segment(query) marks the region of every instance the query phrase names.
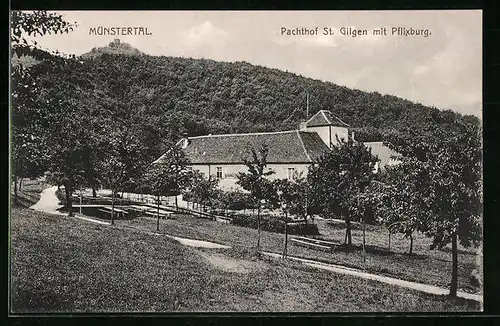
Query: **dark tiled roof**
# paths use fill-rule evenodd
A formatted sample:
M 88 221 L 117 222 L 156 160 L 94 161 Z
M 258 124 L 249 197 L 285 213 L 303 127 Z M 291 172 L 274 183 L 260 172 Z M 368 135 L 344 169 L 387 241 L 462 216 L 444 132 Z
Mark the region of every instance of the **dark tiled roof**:
M 311 160 L 315 161 L 322 155 L 327 151 L 329 151 L 329 149 L 323 141 L 316 132 L 301 132 L 300 134 L 306 151 Z
M 317 133 L 294 130 L 294 131 L 260 133 L 216 135 L 202 136 L 189 138 L 189 143 L 187 147 L 183 149 L 190 160 L 192 164 L 209 164 L 226 163 L 241 164 L 244 158 L 250 158 L 251 148 L 259 149 L 262 144 L 267 144 L 269 150 L 267 160 L 268 163 L 308 163 L 314 161 L 325 152 L 329 150 Z M 179 141 L 179 146 L 183 141 Z
M 324 110 L 320 110 L 307 121 L 306 122 L 306 127 L 323 126 L 329 125 L 343 127 L 349 127 L 349 125 L 333 115 L 330 111 Z

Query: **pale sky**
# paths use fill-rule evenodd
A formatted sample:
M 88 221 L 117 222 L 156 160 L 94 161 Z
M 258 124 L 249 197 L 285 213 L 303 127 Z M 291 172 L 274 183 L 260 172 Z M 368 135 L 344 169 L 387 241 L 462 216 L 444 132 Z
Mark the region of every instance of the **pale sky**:
M 64 53 L 80 55 L 96 47 L 105 46 L 116 37 L 147 54 L 210 59 L 220 61 L 246 61 L 252 64 L 284 70 L 312 78 L 366 91 L 395 95 L 416 102 L 442 109 L 450 109 L 465 114 L 473 114 L 480 117 L 482 108 L 482 10 L 468 11 L 249 11 L 59 11 L 66 20 L 79 23 L 76 30 L 68 34 L 47 35 L 36 40 L 41 46 Z M 89 28 L 106 27 L 146 27 L 152 36 L 141 35 L 89 35 Z M 392 27 L 399 27 L 430 30 L 431 36 L 403 36 L 391 35 Z M 319 36 L 289 36 L 280 34 L 282 27 L 291 29 L 302 28 L 319 28 Z M 355 37 L 341 35 L 338 30 L 342 27 L 368 30 L 368 35 Z M 387 27 L 387 36 L 373 36 L 372 29 Z M 332 28 L 335 34 L 331 36 L 321 35 L 324 27 Z

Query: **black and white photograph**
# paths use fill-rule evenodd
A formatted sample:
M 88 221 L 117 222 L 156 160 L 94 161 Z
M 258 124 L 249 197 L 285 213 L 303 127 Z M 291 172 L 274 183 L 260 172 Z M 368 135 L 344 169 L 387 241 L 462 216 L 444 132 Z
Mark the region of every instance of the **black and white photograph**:
M 311 11 L 10 11 L 9 196 L 9 315 L 147 313 L 282 313 L 459 313 L 483 311 L 483 141 L 482 10 Z

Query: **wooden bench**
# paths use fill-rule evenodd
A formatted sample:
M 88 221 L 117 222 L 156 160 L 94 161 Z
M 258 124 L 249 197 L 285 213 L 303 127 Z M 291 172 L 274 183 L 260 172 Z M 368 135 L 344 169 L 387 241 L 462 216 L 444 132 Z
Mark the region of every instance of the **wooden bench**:
M 129 213 L 121 209 L 115 208 L 114 211 L 115 217 L 119 218 L 120 217 L 125 217 L 123 216 Z M 113 214 L 113 209 L 109 207 L 103 207 L 98 209 L 99 211 L 110 214 L 110 215 Z
M 303 237 L 293 237 L 295 238 L 291 238 L 291 241 L 300 245 L 301 245 L 313 248 L 326 250 L 331 251 L 335 251 L 336 248 L 340 245 L 342 245 L 338 242 L 333 242 L 316 239 Z
M 145 214 L 155 217 L 161 216 L 160 217 L 163 219 L 171 218 L 172 212 L 159 212 L 159 213 L 155 211 L 149 210 L 150 211 L 145 211 Z
M 131 210 L 139 212 L 145 212 L 150 209 L 149 207 L 145 207 L 136 205 L 131 205 L 127 207 L 130 211 Z

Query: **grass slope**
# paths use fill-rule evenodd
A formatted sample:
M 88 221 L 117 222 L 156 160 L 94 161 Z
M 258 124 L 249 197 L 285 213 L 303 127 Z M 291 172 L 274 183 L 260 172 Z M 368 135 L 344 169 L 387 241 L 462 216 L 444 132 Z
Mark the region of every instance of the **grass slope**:
M 358 268 L 366 268 L 367 271 L 417 282 L 444 287 L 449 287 L 451 279 L 451 253 L 437 250 L 429 250 L 430 240 L 420 235 L 416 235 L 414 246 L 414 253 L 411 257 L 406 254 L 408 250 L 408 240 L 400 235 L 393 235 L 391 241 L 391 253 L 384 249 L 387 239 L 386 231 L 379 227 L 370 226 L 367 232 L 367 264 L 363 263 L 363 256 L 360 245 L 362 241 L 362 230 L 353 230 L 353 244 L 357 246 L 355 251 L 351 252 L 340 250 L 330 253 L 303 247 L 290 243 L 287 254 Z M 188 237 L 203 240 L 211 241 L 243 248 L 252 248 L 256 246 L 257 230 L 200 219 L 187 215 L 176 215 L 175 220 L 161 220 L 161 230 L 171 235 Z M 477 293 L 479 289 L 470 284 L 470 274 L 476 263 L 476 255 L 470 252 L 462 251 L 459 255 L 459 288 L 464 291 L 472 293 Z M 282 252 L 284 235 L 271 232 L 262 231 L 261 245 L 263 250 L 278 253 Z M 344 226 L 326 225 L 321 221 L 317 221 L 323 238 L 343 241 L 345 230 Z M 156 218 L 139 218 L 129 221 L 122 221 L 118 223 L 151 231 L 156 229 Z
M 258 260 L 242 247 L 225 250 L 202 250 L 183 246 L 165 237 L 129 229 L 122 220 L 115 227 L 103 226 L 80 220 L 14 208 L 12 212 L 11 237 L 11 310 L 16 313 L 29 312 L 98 312 L 139 311 L 462 311 L 480 309 L 477 303 L 465 300 L 425 294 L 384 284 L 317 270 L 288 261 Z M 222 229 L 220 224 L 212 224 L 212 230 Z M 190 230 L 185 221 L 178 226 Z M 232 265 L 239 265 L 239 269 L 224 268 Z

